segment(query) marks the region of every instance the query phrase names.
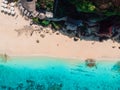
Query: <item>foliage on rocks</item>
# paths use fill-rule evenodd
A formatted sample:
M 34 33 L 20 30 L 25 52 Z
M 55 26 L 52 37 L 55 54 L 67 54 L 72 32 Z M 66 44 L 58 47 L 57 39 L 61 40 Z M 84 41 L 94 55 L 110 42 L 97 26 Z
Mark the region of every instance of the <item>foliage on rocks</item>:
M 40 8 L 41 9 L 49 11 L 53 11 L 53 6 L 54 0 L 37 0 L 37 1 L 36 5 L 38 9 Z
M 120 0 L 70 0 L 70 1 L 74 6 L 75 4 L 75 6 L 77 10 L 77 11 L 81 12 L 85 12 L 89 13 L 93 12 L 91 13 L 101 13 L 108 16 L 116 15 L 120 15 Z

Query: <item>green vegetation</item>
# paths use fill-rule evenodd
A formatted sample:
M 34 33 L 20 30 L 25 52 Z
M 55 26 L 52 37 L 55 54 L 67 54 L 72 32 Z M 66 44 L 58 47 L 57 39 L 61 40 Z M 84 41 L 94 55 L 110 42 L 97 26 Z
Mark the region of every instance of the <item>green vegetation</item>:
M 32 18 L 32 21 L 35 23 L 39 24 L 40 22 L 39 23 L 39 18 Z
M 42 22 L 41 20 L 41 25 L 46 26 L 48 26 L 50 23 L 51 22 L 47 20 L 43 20 Z
M 41 20 L 38 18 L 33 18 L 32 21 L 33 19 L 33 23 L 38 24 L 45 26 L 48 26 L 50 23 L 50 21 L 46 20 Z
M 37 0 L 37 1 L 36 5 L 37 9 L 43 9 L 49 11 L 53 11 L 53 6 L 54 0 Z
M 33 18 L 32 20 L 34 24 L 36 24 L 41 25 L 46 27 L 47 26 L 51 24 L 54 29 L 59 30 L 62 26 L 60 25 L 63 25 L 58 22 L 55 22 L 47 20 L 41 20 L 38 18 Z
M 54 16 L 58 18 L 66 16 L 70 16 L 68 15 L 74 16 L 75 14 L 73 13 L 77 13 L 75 11 L 75 8 L 77 12 L 84 12 L 89 14 L 90 13 L 99 13 L 100 15 L 107 16 L 120 15 L 120 1 L 118 0 L 64 0 L 66 1 L 59 0 L 59 5 L 58 3 L 57 11 Z M 53 12 L 53 10 L 54 0 L 37 0 L 36 5 L 37 6 L 37 10 L 45 10 Z M 33 18 L 33 22 L 34 22 L 38 24 L 40 24 L 44 26 L 49 26 L 47 25 L 52 24 L 53 27 L 57 29 L 58 28 L 61 26 L 56 22 L 52 22 L 45 20 L 40 20 L 37 18 Z M 94 17 L 94 14 L 93 17 L 95 20 L 99 19 L 98 20 L 102 19 L 99 17 L 98 19 L 98 17 Z M 102 17 L 103 20 L 105 18 L 103 17 Z M 74 14 L 72 15 L 70 14 Z M 64 4 L 61 4 L 62 3 Z
M 120 6 L 118 6 L 114 4 L 113 5 L 113 0 L 105 0 L 107 1 L 103 0 L 102 1 L 98 0 L 100 1 L 96 0 L 70 0 L 70 1 L 74 6 L 75 4 L 75 6 L 77 10 L 77 11 L 81 12 L 92 13 L 90 12 L 95 13 L 101 13 L 107 16 L 118 15 L 120 15 Z M 118 5 L 120 2 L 120 1 L 118 1 Z M 116 1 L 115 3 L 117 3 Z
M 70 0 L 71 3 L 76 6 L 77 11 L 82 12 L 91 12 L 95 11 L 96 7 L 93 3 L 88 0 Z

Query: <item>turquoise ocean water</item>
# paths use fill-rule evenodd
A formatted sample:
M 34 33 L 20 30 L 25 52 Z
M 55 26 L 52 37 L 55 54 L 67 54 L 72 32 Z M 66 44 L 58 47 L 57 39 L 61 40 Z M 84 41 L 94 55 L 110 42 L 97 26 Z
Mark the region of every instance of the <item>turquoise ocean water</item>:
M 63 59 L 52 58 L 46 57 L 12 57 L 14 58 L 10 59 L 6 62 L 5 62 L 2 60 L 0 60 L 0 90 L 120 90 L 120 65 L 116 65 L 117 62 L 100 61 L 96 62 L 96 67 L 92 67 L 92 68 L 86 66 L 84 61 L 82 61 L 75 63 L 69 62 Z

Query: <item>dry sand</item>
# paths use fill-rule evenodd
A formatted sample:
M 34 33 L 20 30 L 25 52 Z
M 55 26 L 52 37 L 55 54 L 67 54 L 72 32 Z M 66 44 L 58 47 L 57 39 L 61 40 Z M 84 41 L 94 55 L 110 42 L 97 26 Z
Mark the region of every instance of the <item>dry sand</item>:
M 93 44 L 92 45 L 93 41 L 83 41 L 85 40 L 75 42 L 74 40 L 64 35 L 60 34 L 61 35 L 56 35 L 55 33 L 51 35 L 46 33 L 44 38 L 41 38 L 39 34 L 33 34 L 33 36 L 26 36 L 25 34 L 18 36 L 16 31 L 15 30 L 15 29 L 19 29 L 24 27 L 25 25 L 29 25 L 29 21 L 24 20 L 24 18 L 19 14 L 17 9 L 16 9 L 18 16 L 18 18 L 6 15 L 0 12 L 0 54 L 4 54 L 5 53 L 10 56 L 30 56 L 34 55 L 39 56 L 49 56 L 53 57 L 70 58 L 82 59 L 89 58 L 111 58 L 115 59 L 116 58 L 120 58 L 120 49 L 118 49 L 120 46 L 120 44 L 116 43 L 114 43 L 110 40 L 102 42 L 103 43 L 97 42 L 96 42 Z M 36 40 L 39 40 L 39 43 L 36 43 Z M 115 46 L 115 48 L 112 48 L 112 46 Z

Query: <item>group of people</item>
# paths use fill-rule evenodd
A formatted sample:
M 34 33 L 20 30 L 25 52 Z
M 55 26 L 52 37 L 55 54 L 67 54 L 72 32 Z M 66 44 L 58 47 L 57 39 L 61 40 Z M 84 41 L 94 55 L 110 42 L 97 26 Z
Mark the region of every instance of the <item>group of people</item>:
M 15 14 L 15 3 L 14 2 L 10 2 L 6 0 L 3 0 L 1 4 L 1 12 L 2 12 L 9 15 L 15 16 L 16 12 Z

